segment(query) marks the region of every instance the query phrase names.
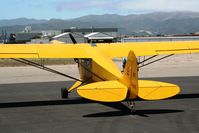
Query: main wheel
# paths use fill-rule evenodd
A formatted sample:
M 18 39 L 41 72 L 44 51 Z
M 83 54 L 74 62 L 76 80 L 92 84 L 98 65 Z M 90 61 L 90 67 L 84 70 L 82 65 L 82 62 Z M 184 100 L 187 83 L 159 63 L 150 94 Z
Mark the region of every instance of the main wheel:
M 64 99 L 68 98 L 68 92 L 67 88 L 61 88 L 61 97 Z

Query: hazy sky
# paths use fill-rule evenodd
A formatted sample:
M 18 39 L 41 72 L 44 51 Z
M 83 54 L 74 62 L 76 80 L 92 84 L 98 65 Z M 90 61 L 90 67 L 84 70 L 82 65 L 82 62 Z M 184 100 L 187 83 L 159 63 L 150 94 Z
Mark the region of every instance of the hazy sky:
M 199 12 L 199 0 L 0 0 L 0 19 L 9 19 L 22 17 L 42 19 L 58 18 L 67 19 L 74 18 L 86 15 L 93 14 L 121 14 L 119 15 L 135 14 L 146 13 L 158 11 L 164 12 L 177 11 L 188 11 Z

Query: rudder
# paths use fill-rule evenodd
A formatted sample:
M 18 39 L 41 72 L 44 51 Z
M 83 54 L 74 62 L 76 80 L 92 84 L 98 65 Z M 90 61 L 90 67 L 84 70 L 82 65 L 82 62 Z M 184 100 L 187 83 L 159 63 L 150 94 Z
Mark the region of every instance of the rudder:
M 130 51 L 125 65 L 123 76 L 120 80 L 124 85 L 128 87 L 129 93 L 129 99 L 133 99 L 137 97 L 138 95 L 138 72 L 137 59 L 133 51 Z

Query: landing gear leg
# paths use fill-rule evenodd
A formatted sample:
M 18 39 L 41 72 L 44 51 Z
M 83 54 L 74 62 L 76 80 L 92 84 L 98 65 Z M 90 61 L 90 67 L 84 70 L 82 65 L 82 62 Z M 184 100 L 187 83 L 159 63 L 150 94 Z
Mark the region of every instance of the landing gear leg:
M 135 109 L 135 102 L 133 101 L 127 101 L 127 105 L 131 111 L 132 114 L 135 114 L 136 110 Z
M 68 97 L 68 95 L 69 93 L 67 88 L 61 88 L 61 96 L 63 99 L 67 99 Z

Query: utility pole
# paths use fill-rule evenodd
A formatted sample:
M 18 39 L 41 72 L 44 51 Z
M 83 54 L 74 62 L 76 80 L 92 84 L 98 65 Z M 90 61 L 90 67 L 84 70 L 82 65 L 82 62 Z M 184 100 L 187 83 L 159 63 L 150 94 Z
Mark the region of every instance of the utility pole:
M 4 43 L 8 42 L 7 41 L 7 31 L 5 29 L 4 38 Z

